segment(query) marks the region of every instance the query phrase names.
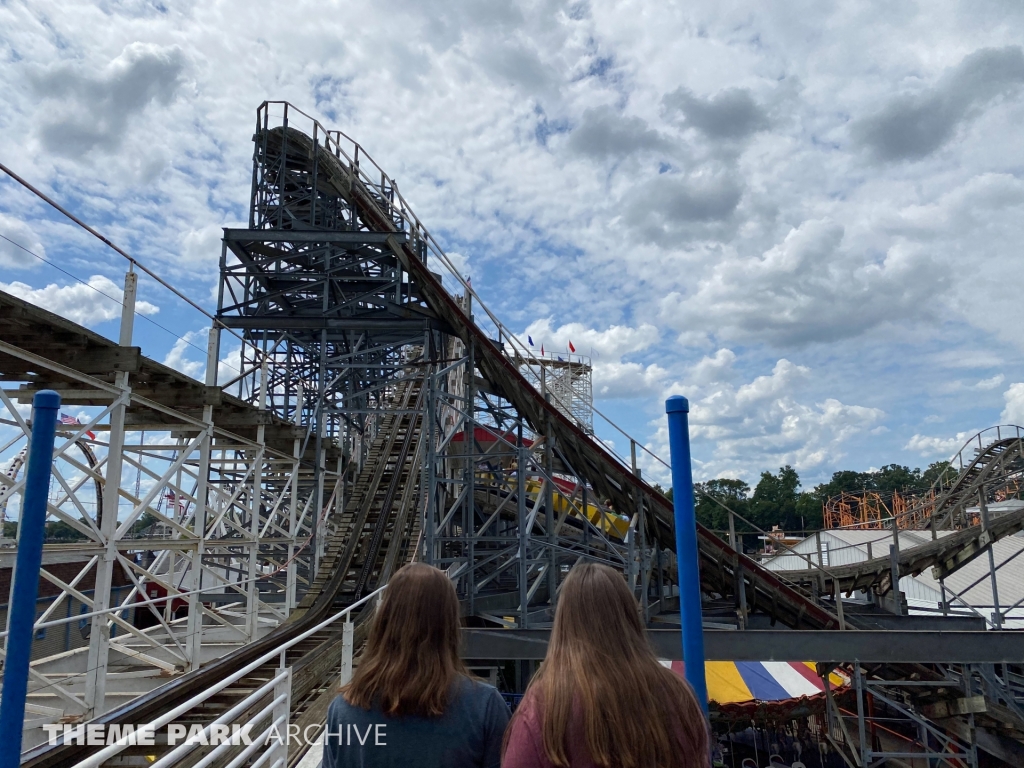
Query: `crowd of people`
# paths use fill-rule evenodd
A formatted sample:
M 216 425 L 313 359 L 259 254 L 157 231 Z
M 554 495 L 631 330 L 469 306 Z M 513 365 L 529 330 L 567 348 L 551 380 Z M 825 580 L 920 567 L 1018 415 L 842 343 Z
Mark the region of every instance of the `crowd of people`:
M 708 768 L 712 762 L 708 723 L 689 685 L 678 675 L 659 663 L 648 643 L 637 600 L 618 571 L 592 562 L 575 566 L 561 585 L 546 658 L 532 679 L 514 716 L 497 689 L 471 676 L 461 661 L 459 603 L 454 587 L 443 571 L 415 562 L 395 573 L 375 614 L 359 666 L 329 709 L 323 754 L 323 768 L 374 768 L 381 765 L 405 768 L 647 768 Z

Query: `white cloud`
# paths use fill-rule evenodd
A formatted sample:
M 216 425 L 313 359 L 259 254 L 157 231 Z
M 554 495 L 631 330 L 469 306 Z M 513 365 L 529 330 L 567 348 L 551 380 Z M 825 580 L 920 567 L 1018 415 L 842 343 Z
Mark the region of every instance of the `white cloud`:
M 229 381 L 236 379 L 239 375 L 241 371 L 241 345 L 225 350 L 222 349 L 222 355 L 219 360 L 218 367 L 217 381 L 219 385 L 223 386 Z M 226 391 L 237 396 L 240 396 L 240 384 L 226 387 Z M 205 371 L 205 363 L 203 368 Z
M 221 251 L 222 227 L 217 224 L 208 224 L 201 227 L 189 229 L 181 238 L 181 258 L 183 263 L 198 265 L 216 263 L 220 256 Z
M 566 351 L 571 340 L 578 354 L 593 355 L 595 359 L 606 358 L 618 359 L 626 355 L 643 351 L 656 344 L 660 337 L 658 329 L 654 326 L 646 323 L 636 327 L 613 325 L 602 331 L 587 327 L 580 322 L 566 323 L 554 329 L 551 317 L 532 322 L 521 336 L 525 343 L 527 336 L 532 336 L 537 349 L 544 343 L 547 351 Z
M 463 254 L 458 252 L 453 251 L 451 252 L 446 252 L 446 255 L 453 266 L 464 279 L 472 276 L 469 256 Z
M 950 437 L 942 437 L 914 434 L 905 445 L 905 449 L 929 458 L 947 459 L 963 448 L 967 441 L 975 436 L 980 430 L 961 431 Z M 1012 383 L 1003 393 L 1004 407 L 999 417 L 999 424 L 1024 425 L 1024 382 Z M 982 380 L 969 389 L 990 391 L 1000 386 L 1005 379 L 1005 375 L 999 374 L 988 379 Z M 925 423 L 942 420 L 936 417 L 924 418 Z M 985 440 L 995 439 L 995 430 L 992 434 L 986 435 Z
M 595 399 L 602 398 L 628 398 L 649 397 L 661 389 L 669 372 L 655 363 L 646 366 L 632 362 L 606 362 L 598 360 L 594 363 L 593 374 L 593 387 Z
M 82 325 L 93 325 L 104 321 L 120 318 L 122 309 L 121 300 L 123 289 L 104 275 L 92 275 L 86 283 L 75 283 L 63 286 L 52 283 L 38 289 L 21 282 L 0 283 L 0 289 Z M 136 312 L 143 315 L 152 315 L 160 311 L 158 306 L 143 300 L 136 300 Z
M 860 334 L 883 322 L 928 318 L 935 310 L 935 302 L 948 280 L 925 253 L 895 244 L 880 261 L 844 246 L 844 228 L 832 219 L 807 220 L 787 234 L 783 241 L 756 257 L 733 256 L 719 260 L 690 297 L 673 291 L 661 301 L 661 317 L 674 327 L 711 329 L 721 337 L 786 345 L 814 342 L 834 342 Z
M 1006 424 L 1012 424 L 1024 426 L 1024 383 L 1018 382 L 1012 384 L 1004 393 L 1005 407 L 1000 416 L 1001 423 Z
M 733 365 L 736 360 L 736 354 L 729 349 L 723 348 L 716 351 L 713 356 L 705 356 L 690 369 L 688 379 L 698 385 L 703 385 L 725 380 L 731 378 L 733 374 Z
M 206 371 L 205 351 L 208 337 L 208 328 L 195 331 L 189 331 L 176 341 L 163 360 L 164 364 L 198 381 L 205 381 Z M 226 349 L 221 348 L 221 356 L 218 363 L 217 384 L 223 386 L 228 382 L 237 379 L 240 373 L 241 357 L 241 346 L 233 344 Z M 240 390 L 239 385 L 235 384 L 225 388 L 229 393 L 238 396 Z M 236 341 L 225 333 L 221 338 L 222 345 Z
M 884 161 L 920 160 L 953 138 L 959 125 L 978 115 L 983 108 L 1000 96 L 1012 94 L 1024 83 L 1024 54 L 1018 45 L 1003 48 L 984 48 L 968 55 L 956 67 L 951 67 L 933 87 L 912 95 L 902 95 L 892 100 L 874 115 L 854 122 L 852 132 L 856 141 L 869 149 L 877 159 Z
M 650 396 L 661 390 L 668 375 L 668 370 L 657 363 L 643 364 L 622 359 L 632 354 L 643 352 L 658 342 L 660 335 L 654 325 L 646 324 L 636 327 L 613 325 L 602 331 L 586 327 L 580 323 L 569 323 L 553 329 L 551 317 L 532 322 L 519 337 L 525 345 L 531 337 L 537 354 L 543 348 L 548 355 L 568 351 L 570 341 L 578 354 L 590 356 L 593 367 L 593 389 L 595 398 L 633 398 Z
M 206 366 L 205 361 L 198 361 L 186 358 L 186 354 L 198 354 L 197 350 L 190 346 L 198 341 L 202 344 L 206 343 L 206 332 L 190 332 L 185 333 L 182 337 L 176 340 L 172 348 L 164 358 L 163 364 L 176 370 L 194 379 L 201 380 Z
M 984 379 L 978 381 L 974 386 L 975 389 L 985 391 L 996 389 L 1002 384 L 1005 379 L 1004 374 L 997 374 L 997 375 Z
M 939 408 L 953 425 L 962 412 L 999 411 L 989 400 L 1010 382 L 1024 381 L 1018 246 L 1024 236 L 1024 148 L 1018 128 L 1024 121 L 1016 51 L 1024 41 L 1024 11 L 1012 4 L 970 12 L 939 2 L 920 14 L 889 5 L 867 13 L 855 4 L 823 4 L 759 14 L 749 2 L 729 5 L 700 0 L 644 14 L 635 3 L 427 3 L 350 1 L 345 17 L 319 13 L 316 3 L 295 0 L 288 24 L 271 27 L 240 0 L 159 8 L 144 4 L 44 3 L 39 14 L 25 4 L 0 4 L 0 23 L 9 55 L 0 71 L 4 99 L 0 128 L 22 172 L 208 307 L 221 225 L 248 219 L 254 110 L 271 90 L 358 140 L 393 175 L 425 226 L 471 266 L 475 287 L 503 320 L 518 328 L 548 316 L 549 347 L 594 351 L 597 397 L 636 395 L 624 426 L 640 432 L 669 381 L 683 381 L 696 407 L 714 396 L 755 434 L 782 435 L 784 414 L 801 423 L 859 418 L 829 402 L 864 404 L 891 414 L 847 461 L 860 467 L 902 459 L 905 429 Z M 0 180 L 0 213 L 30 224 L 48 257 L 81 277 L 101 271 L 96 252 L 38 213 L 10 182 Z M 713 469 L 757 473 L 793 450 L 739 442 Z M 923 130 L 925 153 L 911 162 L 871 162 L 869 155 L 899 156 L 899 138 Z M 753 383 L 781 357 L 793 366 L 767 378 L 790 383 L 761 397 Z M 826 445 L 825 474 L 845 451 L 811 430 L 809 456 Z M 47 272 L 0 275 L 46 293 Z M 361 18 L 360 36 L 347 35 L 347 18 Z M 927 113 L 941 120 L 919 126 L 906 118 Z M 78 312 L 106 315 L 96 298 Z M 963 385 L 941 392 L 938 382 L 952 377 Z M 181 349 L 181 366 L 203 356 Z
M 739 385 L 717 381 L 706 387 L 678 382 L 667 389 L 666 395 L 680 392 L 688 394 L 690 402 L 690 434 L 693 445 L 696 479 L 730 476 L 754 481 L 761 470 L 790 464 L 800 471 L 813 471 L 844 457 L 844 444 L 853 437 L 872 429 L 886 415 L 880 409 L 843 403 L 836 399 L 808 400 L 803 390 L 811 374 L 810 369 L 780 358 L 771 372 Z M 648 446 L 664 459 L 668 458 L 666 421 L 659 417 L 653 442 Z M 648 461 L 647 471 L 667 480 L 664 470 Z
M 0 212 L 0 267 L 19 269 L 32 269 L 41 263 L 33 257 L 32 253 L 44 258 L 46 254 L 43 244 L 30 226 L 19 219 Z
M 89 72 L 78 64 L 59 62 L 31 73 L 30 82 L 37 96 L 47 102 L 47 116 L 39 125 L 39 137 L 44 147 L 50 152 L 71 157 L 97 150 L 111 152 L 119 149 L 133 117 L 154 101 L 165 104 L 171 102 L 182 83 L 182 77 L 185 64 L 182 50 L 176 46 L 167 47 L 134 41 L 98 73 Z
M 977 433 L 977 430 L 971 431 L 958 432 L 954 437 L 947 438 L 928 436 L 917 434 L 913 435 L 904 447 L 909 450 L 926 457 L 946 459 L 952 456 L 963 447 L 966 440 Z

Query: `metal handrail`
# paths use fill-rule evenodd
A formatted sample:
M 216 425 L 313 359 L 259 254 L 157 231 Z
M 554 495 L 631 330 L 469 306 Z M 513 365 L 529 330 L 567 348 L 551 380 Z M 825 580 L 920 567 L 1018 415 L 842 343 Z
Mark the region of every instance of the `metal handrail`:
M 280 670 L 274 677 L 262 686 L 245 697 L 234 706 L 203 729 L 203 734 L 208 734 L 215 725 L 219 725 L 232 723 L 235 717 L 263 698 L 282 682 L 288 679 L 288 670 Z M 199 744 L 189 739 L 169 752 L 154 763 L 149 768 L 167 768 L 174 765 L 176 761 Z M 259 713 L 252 718 L 250 722 L 257 722 L 269 711 L 279 704 L 283 702 L 284 696 L 278 696 Z M 203 762 L 212 761 L 218 754 L 231 745 L 229 743 L 220 745 L 204 758 Z
M 269 651 L 214 685 L 153 720 L 145 724 L 141 728 L 154 731 L 165 726 L 181 715 L 207 700 L 227 687 L 276 657 L 281 657 L 283 666 L 284 655 L 287 650 L 340 619 L 349 615 L 352 611 L 379 595 L 387 588 L 387 583 L 341 611 L 272 650 Z M 113 744 L 108 746 L 75 765 L 75 768 L 96 768 L 131 745 L 134 736 L 127 734 Z
M 978 432 L 966 441 L 963 445 L 948 461 L 952 467 L 954 460 L 958 460 L 960 470 L 964 469 L 963 455 L 969 448 L 976 447 L 979 452 L 993 443 L 1006 439 L 1020 439 L 1024 430 L 1021 426 L 1009 424 L 991 426 Z M 995 438 L 987 442 L 983 442 L 983 436 L 995 430 Z M 1013 430 L 1013 434 L 1002 435 L 1004 431 Z

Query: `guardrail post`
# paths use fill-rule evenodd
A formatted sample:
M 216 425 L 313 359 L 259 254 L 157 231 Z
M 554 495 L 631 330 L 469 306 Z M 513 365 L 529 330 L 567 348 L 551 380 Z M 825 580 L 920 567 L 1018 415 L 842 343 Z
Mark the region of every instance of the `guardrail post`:
M 550 417 L 545 413 L 544 464 L 544 472 L 546 480 L 545 511 L 545 540 L 547 544 L 548 571 L 547 576 L 548 601 L 553 610 L 555 605 L 559 573 L 557 573 L 558 561 L 555 545 L 556 540 L 554 530 L 554 507 L 555 492 L 553 462 L 553 445 L 555 438 Z M 551 395 L 547 392 L 546 397 L 547 402 L 551 404 Z
M 17 556 L 11 595 L 8 639 L 0 705 L 0 767 L 17 768 L 20 758 L 35 616 L 51 468 L 57 416 L 61 400 L 59 395 L 51 390 L 40 390 L 33 398 L 32 431 L 25 485 L 19 523 Z
M 354 625 L 349 614 L 343 626 L 342 655 L 340 678 L 341 687 L 347 684 L 352 680 L 353 667 Z
M 680 593 L 681 627 L 685 675 L 707 717 L 708 701 L 704 664 L 705 659 L 703 638 L 699 567 L 690 448 L 688 433 L 688 401 L 684 397 L 676 395 L 666 399 L 666 410 L 668 419 L 673 490 L 675 532 L 677 551 L 677 577 Z
M 627 568 L 627 577 L 630 590 L 635 594 L 636 588 L 638 568 L 637 569 L 636 538 L 636 528 L 638 520 L 637 516 L 634 514 L 629 523 L 626 536 L 628 565 Z
M 902 615 L 902 601 L 899 580 L 899 550 L 897 545 L 890 545 L 890 571 L 891 591 L 893 602 L 893 613 L 896 615 Z
M 865 693 L 861 669 L 858 660 L 855 664 L 855 684 L 857 700 L 858 737 L 859 741 L 860 764 L 865 767 L 870 763 L 871 757 L 871 747 L 867 746 L 864 706 Z
M 273 753 L 269 763 L 272 768 L 280 766 L 287 766 L 288 762 L 289 742 L 290 738 L 289 729 L 291 682 L 291 668 L 282 669 L 284 674 L 274 689 L 273 696 L 276 698 L 283 695 L 285 697 L 284 701 L 276 706 L 271 715 L 272 722 L 277 722 L 280 718 L 283 722 L 279 728 L 282 738 L 271 748 Z
M 527 525 L 526 479 L 528 460 L 528 453 L 524 443 L 523 426 L 520 420 L 517 431 L 517 467 L 516 471 L 517 513 L 519 569 L 518 577 L 519 585 L 520 616 L 519 621 L 520 627 L 524 629 L 528 628 L 528 604 L 529 600 L 528 585 L 528 574 L 529 570 L 528 555 L 529 536 L 530 532 Z
M 729 538 L 730 546 L 737 552 L 737 565 L 735 573 L 735 578 L 738 601 L 738 627 L 741 631 L 746 628 L 746 621 L 747 613 L 745 579 L 743 573 L 743 567 L 741 558 L 742 552 L 742 547 L 738 544 L 735 526 L 734 512 L 730 509 L 728 513 L 729 531 Z
M 463 532 L 466 539 L 464 554 L 467 563 L 466 578 L 466 591 L 469 615 L 475 615 L 475 543 L 477 535 L 485 533 L 476 530 L 475 507 L 475 495 L 476 491 L 475 478 L 476 464 L 475 415 L 475 341 L 471 338 L 468 347 L 466 360 L 465 397 L 466 418 L 464 435 L 465 439 L 464 445 L 466 464 L 465 468 L 466 498 L 463 510 L 464 517 Z
M 992 624 L 997 629 L 1002 629 L 1002 616 L 999 598 L 997 576 L 994 555 L 994 543 L 990 540 L 987 545 L 987 554 L 989 566 L 989 572 L 994 612 L 991 617 Z M 989 529 L 990 521 L 984 485 L 979 491 L 979 507 L 982 529 L 986 534 Z
M 424 560 L 429 565 L 434 565 L 436 550 L 435 542 L 437 518 L 436 499 L 437 484 L 436 469 L 436 457 L 437 439 L 435 435 L 436 413 L 436 375 L 428 369 L 427 380 L 426 438 L 427 442 L 426 453 L 427 473 L 425 515 L 425 545 Z M 424 349 L 427 350 L 428 346 L 425 342 Z

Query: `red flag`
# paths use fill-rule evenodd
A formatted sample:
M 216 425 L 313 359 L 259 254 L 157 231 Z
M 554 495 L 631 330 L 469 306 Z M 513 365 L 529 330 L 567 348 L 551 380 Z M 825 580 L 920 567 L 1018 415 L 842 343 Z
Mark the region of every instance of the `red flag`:
M 545 353 L 544 350 L 544 346 L 542 341 L 541 350 L 541 356 L 543 357 Z
M 574 354 L 576 350 L 570 339 L 568 345 L 569 351 Z

